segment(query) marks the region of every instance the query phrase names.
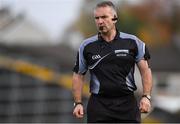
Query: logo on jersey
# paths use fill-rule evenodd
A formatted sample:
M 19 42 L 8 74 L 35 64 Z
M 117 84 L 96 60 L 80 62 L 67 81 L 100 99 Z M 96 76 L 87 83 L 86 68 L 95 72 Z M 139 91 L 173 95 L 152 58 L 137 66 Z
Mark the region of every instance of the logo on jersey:
M 126 55 L 130 52 L 129 51 L 128 49 L 118 49 L 120 50 L 115 50 L 116 57 L 117 55 L 118 57 L 121 56 L 128 56 Z
M 102 57 L 99 55 L 93 55 L 92 58 L 93 60 L 100 59 Z
M 128 55 L 129 51 L 128 49 L 121 49 L 119 50 L 115 50 L 115 53 L 127 53 Z

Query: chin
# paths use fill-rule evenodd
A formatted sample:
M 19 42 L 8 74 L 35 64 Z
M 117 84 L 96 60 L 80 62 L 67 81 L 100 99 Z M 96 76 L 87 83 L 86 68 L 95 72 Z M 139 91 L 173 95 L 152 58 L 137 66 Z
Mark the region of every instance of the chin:
M 108 32 L 105 30 L 99 30 L 100 33 L 105 34 Z

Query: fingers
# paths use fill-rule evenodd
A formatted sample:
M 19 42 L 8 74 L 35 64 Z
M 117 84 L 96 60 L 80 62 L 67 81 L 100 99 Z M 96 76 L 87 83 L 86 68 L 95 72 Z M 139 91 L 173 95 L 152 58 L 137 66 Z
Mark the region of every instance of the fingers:
M 146 113 L 150 112 L 151 106 L 151 104 L 149 100 L 145 98 L 142 98 L 140 102 L 140 107 L 139 108 L 141 112 L 142 113 Z
M 84 113 L 83 108 L 83 106 L 82 105 L 78 105 L 74 108 L 73 115 L 78 118 L 83 118 Z

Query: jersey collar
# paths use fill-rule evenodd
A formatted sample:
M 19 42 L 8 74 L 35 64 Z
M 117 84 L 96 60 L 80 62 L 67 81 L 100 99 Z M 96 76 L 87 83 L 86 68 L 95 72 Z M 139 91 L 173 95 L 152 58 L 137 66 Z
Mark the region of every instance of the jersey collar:
M 119 38 L 120 32 L 119 33 L 118 29 L 116 29 L 116 34 L 113 40 L 114 41 L 115 41 Z M 101 35 L 100 31 L 98 34 L 98 40 L 103 41 L 105 41 Z

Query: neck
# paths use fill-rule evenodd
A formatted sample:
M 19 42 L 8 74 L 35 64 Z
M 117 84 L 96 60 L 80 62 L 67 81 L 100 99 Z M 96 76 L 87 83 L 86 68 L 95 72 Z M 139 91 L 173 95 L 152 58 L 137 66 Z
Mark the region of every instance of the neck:
M 105 33 L 101 33 L 101 35 L 105 41 L 110 42 L 113 40 L 116 34 L 116 29 L 114 29 L 110 31 Z

